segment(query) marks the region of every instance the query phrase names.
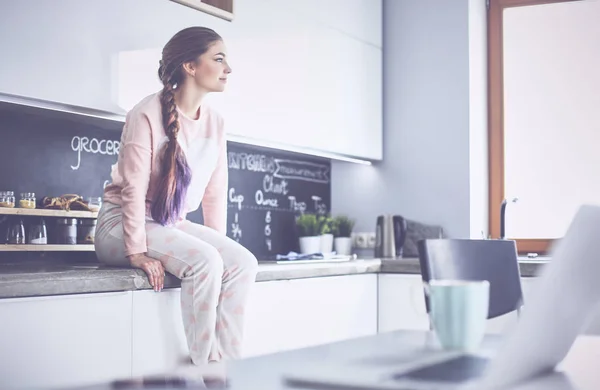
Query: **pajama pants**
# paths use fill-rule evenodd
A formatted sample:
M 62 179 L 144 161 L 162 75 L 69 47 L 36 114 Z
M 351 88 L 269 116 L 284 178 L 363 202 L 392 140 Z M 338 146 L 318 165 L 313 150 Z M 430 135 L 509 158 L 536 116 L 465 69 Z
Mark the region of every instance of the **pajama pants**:
M 208 227 L 185 220 L 172 227 L 165 227 L 151 220 L 146 220 L 147 246 L 147 256 L 161 261 L 166 271 L 181 279 L 181 305 L 184 328 L 192 361 L 196 364 L 203 364 L 212 360 L 235 359 L 240 357 L 244 323 L 244 312 L 249 290 L 255 280 L 257 269 L 257 261 L 253 254 L 236 242 Z M 105 202 L 99 212 L 95 243 L 97 256 L 100 261 L 109 265 L 122 266 L 129 266 L 129 261 L 124 252 L 124 245 L 121 206 Z

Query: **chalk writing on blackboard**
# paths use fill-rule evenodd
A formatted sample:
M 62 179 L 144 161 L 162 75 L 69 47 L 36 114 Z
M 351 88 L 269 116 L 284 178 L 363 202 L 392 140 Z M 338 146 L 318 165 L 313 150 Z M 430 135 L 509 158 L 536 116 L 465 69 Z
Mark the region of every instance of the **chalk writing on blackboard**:
M 228 152 L 228 165 L 229 169 L 238 170 L 244 170 L 254 172 L 273 173 L 275 169 L 275 164 L 272 158 L 260 153 Z
M 229 202 L 233 204 L 237 205 L 237 209 L 240 210 L 242 209 L 242 204 L 244 200 L 244 196 L 241 194 L 236 194 L 236 191 L 234 187 L 230 187 L 232 188 L 229 188 Z
M 82 152 L 91 154 L 112 155 L 118 155 L 120 147 L 120 142 L 115 140 L 91 138 L 86 137 L 74 136 L 71 140 L 71 150 L 77 153 L 77 163 L 75 166 L 71 165 L 71 170 L 77 170 L 80 168 L 82 159 Z
M 329 166 L 322 164 L 309 162 L 281 159 L 274 159 L 277 168 L 273 174 L 274 177 L 295 180 L 301 180 L 319 183 L 329 183 Z
M 268 251 L 272 251 L 272 242 L 270 237 L 271 235 L 271 229 L 270 225 L 271 219 L 271 211 L 267 211 L 265 218 L 265 224 L 264 231 L 265 239 L 265 243 L 267 246 Z
M 263 154 L 255 153 L 248 153 L 228 152 L 228 163 L 229 169 L 238 170 L 245 170 L 255 172 L 267 173 L 278 179 L 301 180 L 322 183 L 330 183 L 329 175 L 330 167 L 325 164 L 287 159 L 282 159 L 270 157 Z M 265 188 L 269 188 L 278 193 L 283 193 L 288 182 L 282 182 L 281 187 L 276 188 L 274 183 L 268 183 L 267 180 L 274 180 L 265 178 Z
M 231 230 L 232 238 L 239 242 L 242 237 L 242 232 L 239 221 L 239 214 L 236 212 L 234 216 L 234 222 L 232 223 Z

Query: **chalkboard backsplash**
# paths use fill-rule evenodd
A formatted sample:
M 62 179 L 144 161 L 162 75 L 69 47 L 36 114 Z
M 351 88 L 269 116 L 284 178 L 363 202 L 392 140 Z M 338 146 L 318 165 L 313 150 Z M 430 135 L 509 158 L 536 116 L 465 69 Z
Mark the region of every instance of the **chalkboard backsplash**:
M 295 230 L 294 217 L 302 212 L 329 213 L 331 206 L 331 164 L 329 160 L 305 155 L 229 142 L 228 148 L 229 181 L 228 202 L 228 236 L 239 242 L 261 259 L 271 258 L 276 255 L 298 250 L 298 242 Z M 0 191 L 14 191 L 17 195 L 22 192 L 35 192 L 38 198 L 73 193 L 85 197 L 102 195 L 104 186 L 110 181 L 110 170 L 118 156 L 121 123 L 107 123 L 108 129 L 76 121 L 0 111 Z M 202 208 L 188 215 L 193 222 L 202 223 Z
M 228 201 L 228 235 L 241 243 L 258 257 L 267 258 L 276 254 L 286 254 L 291 250 L 299 251 L 295 228 L 294 217 L 301 212 L 328 213 L 330 209 L 330 174 L 331 166 L 329 161 L 312 157 L 233 143 L 228 143 L 229 184 Z M 195 212 L 188 217 L 192 220 L 199 220 L 199 213 Z

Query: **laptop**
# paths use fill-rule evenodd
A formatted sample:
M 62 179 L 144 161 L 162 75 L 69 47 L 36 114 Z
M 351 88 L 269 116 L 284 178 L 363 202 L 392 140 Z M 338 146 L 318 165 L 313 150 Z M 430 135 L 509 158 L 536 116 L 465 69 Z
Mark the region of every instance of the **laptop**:
M 422 358 L 396 369 L 381 369 L 377 372 L 369 373 L 368 369 L 360 370 L 354 365 L 341 365 L 317 372 L 289 373 L 284 380 L 288 385 L 317 389 L 383 389 L 387 390 L 414 389 L 500 389 L 512 387 L 538 377 L 553 373 L 560 362 L 564 359 L 578 335 L 584 330 L 588 321 L 592 319 L 600 301 L 600 284 L 598 280 L 600 273 L 600 206 L 583 205 L 577 211 L 564 237 L 551 249 L 551 260 L 542 270 L 535 287 L 523 308 L 518 324 L 506 334 L 492 354 L 485 351 L 479 354 L 450 354 L 440 351 L 439 356 Z

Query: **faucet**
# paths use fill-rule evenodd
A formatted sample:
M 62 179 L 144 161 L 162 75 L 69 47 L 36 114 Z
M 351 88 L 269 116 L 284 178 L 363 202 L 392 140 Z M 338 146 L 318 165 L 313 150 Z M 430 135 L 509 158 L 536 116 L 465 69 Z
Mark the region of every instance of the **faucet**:
M 500 218 L 500 238 L 498 239 L 504 240 L 505 238 L 505 214 L 507 202 L 508 202 L 506 198 L 502 201 L 501 207 Z M 519 200 L 516 197 L 511 199 L 511 203 L 515 203 Z

